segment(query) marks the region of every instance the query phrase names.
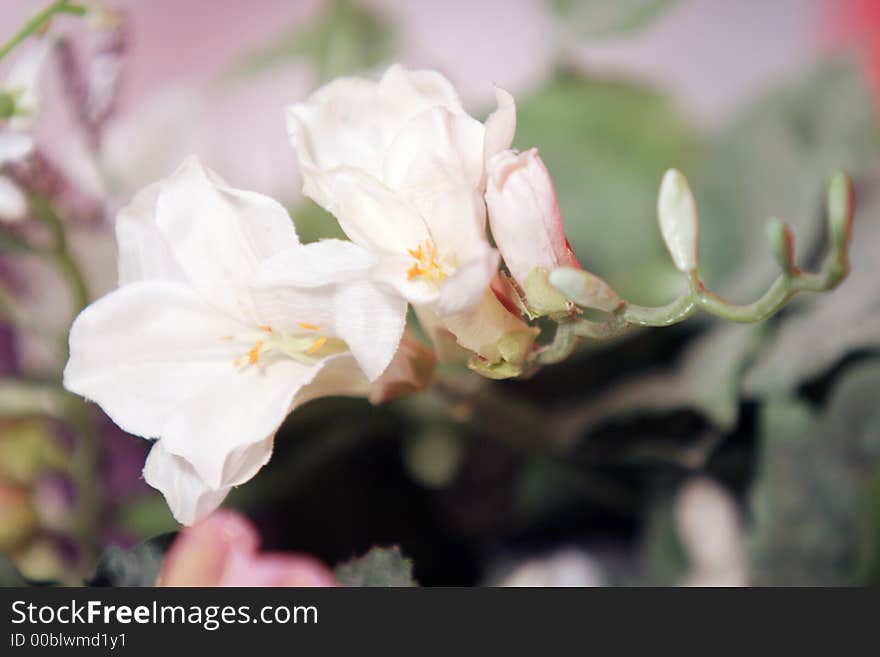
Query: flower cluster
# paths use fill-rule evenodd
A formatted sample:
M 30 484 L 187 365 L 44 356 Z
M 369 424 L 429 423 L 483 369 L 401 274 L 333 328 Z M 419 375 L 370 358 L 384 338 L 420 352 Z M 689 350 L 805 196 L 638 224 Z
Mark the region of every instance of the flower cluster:
M 340 78 L 319 89 L 305 102 L 287 107 L 287 125 L 304 181 L 303 192 L 334 216 L 349 239 L 301 244 L 286 210 L 270 198 L 231 187 L 192 157 L 168 178 L 143 189 L 118 216 L 119 288 L 85 309 L 73 324 L 64 383 L 68 389 L 98 403 L 122 429 L 155 441 L 143 471 L 146 481 L 163 492 L 177 520 L 192 525 L 216 509 L 231 488 L 251 479 L 271 456 L 275 432 L 291 410 L 317 396 L 362 395 L 377 403 L 427 385 L 435 356 L 404 332 L 410 307 L 441 358 L 459 358 L 488 378 L 510 378 L 569 355 L 580 337 L 610 337 L 633 324 L 669 325 L 698 309 L 748 322 L 786 302 L 798 289 L 829 289 L 845 276 L 846 223 L 832 259 L 840 266 L 811 279 L 788 262 L 784 279 L 753 307 L 734 307 L 707 292 L 697 276 L 697 211 L 686 179 L 674 169 L 663 178 L 658 203 L 659 227 L 675 263 L 689 281 L 688 290 L 668 308 L 644 308 L 623 302 L 605 282 L 581 268 L 568 243 L 551 177 L 536 150 L 512 151 L 517 118 L 514 99 L 497 88 L 497 108 L 484 123 L 467 114 L 450 82 L 437 72 L 407 70 L 395 64 L 380 79 Z M 535 342 L 540 332 L 531 322 L 542 316 L 557 324 L 552 341 Z M 580 306 L 608 313 L 605 324 L 580 318 Z M 851 207 L 839 202 L 832 223 L 851 216 Z M 834 198 L 846 197 L 846 180 Z
M 94 401 L 125 431 L 156 440 L 143 470 L 146 481 L 163 492 L 177 520 L 192 525 L 218 506 L 231 488 L 249 480 L 271 457 L 274 433 L 291 410 L 311 399 L 329 395 L 364 395 L 377 402 L 422 385 L 434 356 L 403 333 L 410 304 L 431 336 L 450 334 L 481 371 L 509 376 L 519 373 L 538 333 L 522 319 L 520 294 L 533 268 L 577 264 L 566 242 L 550 178 L 535 151 L 518 154 L 510 150 L 516 122 L 513 98 L 498 89 L 498 108 L 484 124 L 465 113 L 450 83 L 437 73 L 392 67 L 378 82 L 358 78 L 338 79 L 287 111 L 289 130 L 303 171 L 305 193 L 334 215 L 350 239 L 301 244 L 287 211 L 269 197 L 231 187 L 192 156 L 171 176 L 144 189 L 117 215 L 119 288 L 81 312 L 70 332 L 70 358 L 63 375 L 66 388 Z M 490 244 L 486 228 L 487 208 L 500 254 Z M 512 283 L 498 270 L 502 255 L 513 278 Z

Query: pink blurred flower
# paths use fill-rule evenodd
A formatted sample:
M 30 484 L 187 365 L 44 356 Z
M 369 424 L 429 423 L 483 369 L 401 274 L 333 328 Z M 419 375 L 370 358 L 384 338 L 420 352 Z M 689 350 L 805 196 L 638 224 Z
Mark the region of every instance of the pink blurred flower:
M 835 45 L 846 47 L 855 47 L 859 55 L 864 73 L 871 87 L 876 103 L 880 109 L 880 3 L 876 0 L 847 0 L 837 1 L 825 0 L 825 14 L 822 21 L 826 34 Z
M 225 587 L 248 586 L 273 587 L 330 587 L 338 585 L 332 572 L 322 563 L 307 555 L 281 553 L 258 553 L 259 538 L 255 528 L 246 518 L 229 511 L 217 511 L 200 523 L 182 530 L 168 552 L 157 585 L 167 587 L 195 586 L 202 587 Z

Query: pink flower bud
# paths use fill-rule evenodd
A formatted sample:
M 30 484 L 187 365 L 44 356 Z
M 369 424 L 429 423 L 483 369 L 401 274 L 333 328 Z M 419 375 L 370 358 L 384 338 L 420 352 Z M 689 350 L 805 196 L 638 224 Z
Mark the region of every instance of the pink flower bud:
M 243 517 L 229 511 L 218 511 L 198 524 L 183 529 L 167 553 L 159 579 L 159 585 L 167 587 L 186 586 L 216 587 L 221 586 L 337 586 L 335 578 L 327 567 L 312 557 L 296 554 L 261 554 L 257 552 L 259 540 L 255 528 Z
M 486 193 L 486 199 L 492 233 L 496 244 L 509 270 L 519 285 L 523 288 L 530 272 L 539 267 L 549 271 L 561 266 L 580 268 L 579 264 L 566 238 L 557 198 L 549 172 L 535 148 L 518 154 L 509 150 L 500 153 L 490 160 Z

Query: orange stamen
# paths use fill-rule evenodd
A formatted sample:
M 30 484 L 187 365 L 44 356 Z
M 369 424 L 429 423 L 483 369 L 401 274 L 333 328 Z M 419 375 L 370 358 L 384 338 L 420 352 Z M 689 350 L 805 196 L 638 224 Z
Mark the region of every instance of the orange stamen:
M 325 337 L 317 338 L 307 350 L 307 354 L 308 353 L 312 354 L 316 352 L 323 346 L 327 343 L 328 339 Z

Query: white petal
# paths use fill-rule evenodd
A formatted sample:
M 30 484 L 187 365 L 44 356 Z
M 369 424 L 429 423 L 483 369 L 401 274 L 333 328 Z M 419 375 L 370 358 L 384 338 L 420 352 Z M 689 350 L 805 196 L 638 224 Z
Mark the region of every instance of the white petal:
M 375 280 L 388 286 L 409 302 L 415 305 L 422 305 L 433 304 L 439 299 L 440 291 L 438 285 L 419 277 L 410 279 L 408 273 L 415 261 L 410 254 L 404 255 L 384 255 L 380 257 L 372 271 L 372 275 Z
M 256 282 L 259 286 L 286 285 L 300 287 L 315 287 L 365 278 L 368 271 L 377 261 L 372 253 L 349 241 L 333 239 L 328 239 L 295 247 L 274 255 L 262 263 L 261 270 Z
M 245 450 L 273 435 L 289 413 L 295 395 L 317 375 L 323 366 L 323 361 L 313 365 L 307 365 L 282 356 L 269 353 L 257 365 L 239 369 L 230 364 L 228 372 L 215 378 L 213 384 L 201 390 L 178 407 L 163 427 L 161 439 L 168 451 L 186 459 L 209 486 L 219 488 L 236 475 Z
M 426 216 L 426 222 L 432 239 L 440 255 L 453 261 L 453 265 L 457 267 L 470 260 L 484 255 L 489 247 L 486 231 L 486 205 L 481 193 L 474 189 L 462 185 L 449 188 L 442 193 L 435 196 L 432 206 Z
M 199 478 L 190 464 L 182 458 L 169 453 L 164 448 L 162 441 L 158 441 L 152 447 L 147 457 L 143 472 L 144 479 L 151 486 L 161 491 L 175 519 L 183 525 L 192 525 L 203 519 L 220 506 L 230 490 L 229 486 L 216 489 L 210 488 Z
M 20 220 L 27 214 L 28 208 L 28 202 L 26 197 L 22 191 L 16 183 L 6 176 L 0 175 L 0 223 L 12 223 Z
M 442 317 L 463 312 L 468 310 L 480 302 L 489 286 L 498 269 L 500 257 L 497 251 L 486 246 L 484 253 L 473 258 L 457 269 L 455 273 L 443 282 L 437 304 L 437 312 Z
M 118 212 L 116 224 L 116 237 L 118 248 L 118 282 L 120 286 L 139 281 L 156 280 L 164 280 L 186 282 L 186 276 L 176 261 L 169 245 L 160 231 L 156 222 L 156 203 L 163 184 L 159 182 L 148 186 L 135 195 L 132 201 Z
M 444 108 L 433 108 L 418 115 L 404 125 L 391 144 L 385 157 L 382 180 L 425 216 L 430 214 L 436 196 L 453 188 L 461 187 L 471 190 L 478 190 L 483 176 L 483 146 L 484 128 L 482 124 L 467 115 L 454 113 Z
M 485 125 L 484 152 L 484 161 L 488 162 L 494 155 L 510 148 L 514 139 L 516 127 L 516 106 L 513 97 L 505 90 L 496 86 L 495 90 L 498 108 L 487 118 Z
M 312 382 L 302 388 L 295 398 L 291 407 L 295 408 L 315 399 L 330 396 L 363 397 L 369 395 L 371 384 L 352 355 L 348 353 L 327 357 L 322 368 Z
M 378 378 L 389 365 L 399 345 L 406 319 L 407 301 L 397 294 L 379 287 L 368 281 L 339 285 L 335 295 L 336 332 L 346 343 L 370 382 Z
M 397 194 L 373 177 L 353 169 L 340 169 L 316 178 L 317 184 L 321 185 L 330 201 L 325 205 L 325 209 L 335 216 L 346 235 L 357 244 L 372 251 L 380 252 L 401 253 L 424 242 L 429 236 L 425 223 L 416 211 L 402 200 Z
M 336 79 L 315 92 L 305 103 L 289 106 L 286 111 L 288 131 L 299 159 L 308 195 L 322 205 L 330 200 L 318 190 L 310 187 L 310 176 L 342 166 L 360 169 L 376 178 L 380 177 L 385 151 L 406 120 L 434 106 L 444 106 L 453 111 L 462 112 L 460 103 L 451 84 L 438 73 L 431 71 L 408 71 L 396 65 L 389 68 L 379 82 L 363 78 L 349 77 Z
M 457 113 L 464 113 L 459 97 L 450 81 L 437 71 L 429 70 L 408 70 L 398 64 L 393 64 L 384 74 L 379 83 L 379 93 L 399 108 L 404 116 L 413 116 L 430 107 L 441 106 Z
M 240 312 L 243 301 L 231 292 L 247 285 L 258 274 L 260 261 L 299 243 L 292 221 L 285 209 L 275 201 L 263 195 L 227 187 L 213 173 L 201 166 L 197 159 L 190 157 L 164 182 L 158 196 L 156 222 L 178 263 L 193 286 L 219 306 L 228 310 Z
M 18 160 L 28 155 L 32 150 L 34 145 L 33 138 L 28 134 L 7 130 L 0 130 L 0 165 L 10 162 Z
M 165 423 L 178 406 L 215 384 L 217 378 L 234 371 L 233 361 L 247 348 L 222 338 L 252 329 L 208 305 L 191 290 L 174 283 L 157 281 L 133 283 L 117 290 L 90 305 L 75 320 L 70 332 L 70 358 L 64 371 L 64 385 L 70 390 L 98 403 L 117 425 L 130 433 L 146 437 L 160 437 Z

